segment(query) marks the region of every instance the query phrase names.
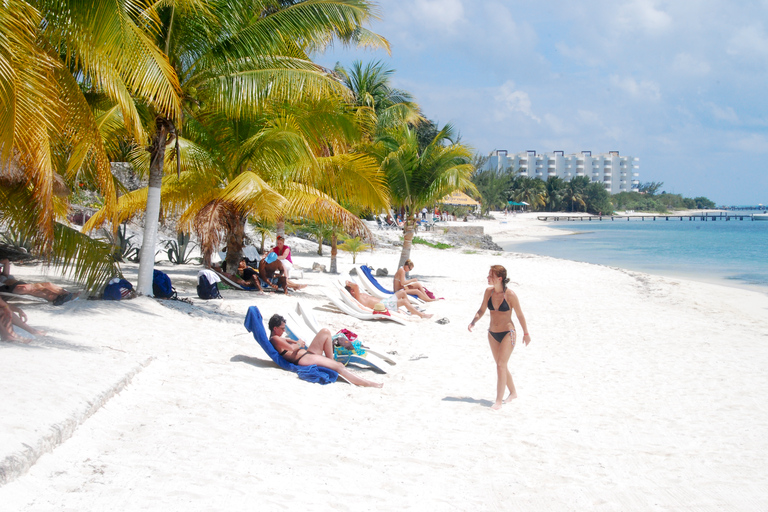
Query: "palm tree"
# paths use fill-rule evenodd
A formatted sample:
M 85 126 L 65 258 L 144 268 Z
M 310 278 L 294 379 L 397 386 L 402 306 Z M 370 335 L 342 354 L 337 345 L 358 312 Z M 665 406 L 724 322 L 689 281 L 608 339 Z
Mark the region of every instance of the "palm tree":
M 565 187 L 563 193 L 563 202 L 571 206 L 570 210 L 571 212 L 575 211 L 575 206 L 581 206 L 586 208 L 586 204 L 584 195 L 587 187 L 590 182 L 589 178 L 584 176 L 578 176 L 573 178 L 565 184 Z
M 488 169 L 476 173 L 472 179 L 479 192 L 482 199 L 482 207 L 483 213 L 487 213 L 492 209 L 501 209 L 507 206 L 508 192 L 512 182 L 512 174 L 510 169 L 500 172 L 494 169 Z
M 400 127 L 389 131 L 378 139 L 377 144 L 371 149 L 381 158 L 381 167 L 387 177 L 393 205 L 406 210 L 407 216 L 404 229 L 404 242 L 398 267 L 402 265 L 410 256 L 415 229 L 415 213 L 427 206 L 433 204 L 455 190 L 464 190 L 477 194 L 477 189 L 470 179 L 475 170 L 471 162 L 472 154 L 471 149 L 455 141 L 456 137 L 452 125 L 445 125 L 423 152 L 418 152 L 419 145 L 416 131 L 408 126 Z
M 386 128 L 408 123 L 417 124 L 423 119 L 418 108 L 409 92 L 390 87 L 390 78 L 394 70 L 386 67 L 381 61 L 372 61 L 364 65 L 361 61 L 354 61 L 350 70 L 346 70 L 343 66 L 337 64 L 334 71 L 342 77 L 343 82 L 354 95 L 354 104 L 358 107 L 357 112 L 361 121 L 369 126 L 371 132 L 377 133 Z
M 104 197 L 105 217 L 113 218 L 116 200 L 110 165 L 101 135 L 102 125 L 91 110 L 88 99 L 104 98 L 134 137 L 142 137 L 144 133 L 134 97 L 170 115 L 178 110 L 175 76 L 164 57 L 147 37 L 144 24 L 149 21 L 138 14 L 144 2 L 127 0 L 97 1 L 86 3 L 11 0 L 0 5 L 0 166 L 3 171 L 15 168 L 25 175 L 30 194 L 24 208 L 9 209 L 3 202 L 3 215 L 10 221 L 35 227 L 38 248 L 56 262 L 73 271 L 77 280 L 94 289 L 116 268 L 106 260 L 99 263 L 84 258 L 108 252 L 94 250 L 98 244 L 83 236 L 71 235 L 57 240 L 58 233 L 68 231 L 56 222 L 67 210 L 67 200 L 53 198 L 53 185 L 57 172 L 70 182 L 81 172 L 89 173 Z M 10 199 L 24 197 L 22 193 L 9 195 Z M 65 238 L 73 246 L 62 245 Z
M 346 44 L 389 47 L 384 39 L 364 29 L 362 25 L 375 16 L 375 10 L 368 0 L 307 0 L 303 1 L 237 0 L 226 2 L 178 0 L 154 4 L 146 13 L 162 21 L 158 43 L 164 49 L 179 78 L 183 101 L 184 134 L 172 121 L 161 115 L 156 116 L 156 128 L 149 160 L 150 187 L 147 193 L 147 225 L 155 229 L 144 239 L 153 251 L 156 229 L 155 218 L 161 203 L 160 187 L 176 186 L 177 197 L 162 204 L 200 208 L 217 200 L 216 207 L 207 208 L 208 219 L 199 219 L 198 225 L 212 227 L 211 220 L 237 216 L 224 223 L 229 226 L 243 226 L 247 215 L 257 213 L 257 218 L 275 218 L 284 204 L 263 205 L 264 194 L 275 197 L 274 191 L 259 175 L 261 169 L 253 164 L 253 147 L 263 142 L 262 129 L 276 126 L 262 123 L 266 113 L 276 105 L 292 105 L 305 100 L 319 101 L 330 96 L 350 94 L 343 85 L 310 60 L 309 55 L 337 39 Z M 189 184 L 194 180 L 180 178 L 185 159 L 198 172 L 197 188 L 205 184 L 220 189 L 218 193 L 208 190 L 180 204 L 179 195 L 185 195 L 181 182 Z M 142 258 L 138 288 L 141 293 L 150 293 L 153 258 Z M 164 149 L 172 140 L 178 144 L 169 154 L 178 162 L 176 182 L 163 175 L 166 161 Z M 261 161 L 280 160 L 279 168 L 286 168 L 285 157 L 277 150 L 271 154 L 262 153 Z M 234 148 L 235 143 L 254 137 L 252 147 Z M 130 209 L 136 204 L 130 197 L 120 206 Z M 301 142 L 294 139 L 282 141 L 296 149 Z M 217 175 L 212 183 L 199 175 L 210 173 Z M 239 134 L 227 142 L 222 134 Z M 236 248 L 241 237 L 230 238 Z M 199 199 L 209 194 L 204 204 Z M 190 223 L 193 215 L 184 215 Z M 185 149 L 194 154 L 184 156 Z
M 515 181 L 515 187 L 513 191 L 513 199 L 518 202 L 526 202 L 534 211 L 545 204 L 545 183 L 541 180 L 537 178 L 532 178 L 525 176 L 519 176 Z
M 559 210 L 563 194 L 563 190 L 565 187 L 565 181 L 556 176 L 549 176 L 545 184 L 545 189 L 546 193 L 545 200 L 548 211 L 554 211 Z

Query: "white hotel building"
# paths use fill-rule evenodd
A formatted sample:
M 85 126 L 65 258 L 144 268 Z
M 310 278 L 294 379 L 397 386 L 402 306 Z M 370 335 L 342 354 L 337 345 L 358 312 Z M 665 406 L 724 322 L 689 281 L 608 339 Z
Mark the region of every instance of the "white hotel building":
M 627 191 L 638 191 L 639 183 L 639 158 L 628 156 L 620 156 L 618 151 L 611 151 L 607 153 L 592 155 L 591 151 L 582 151 L 581 153 L 565 155 L 563 151 L 557 151 L 539 154 L 532 150 L 511 155 L 505 150 L 495 150 L 491 154 L 483 169 L 496 169 L 500 171 L 509 168 L 531 178 L 539 178 L 546 181 L 549 176 L 557 176 L 567 181 L 576 176 L 586 176 L 593 182 L 602 182 L 607 191 L 613 194 Z

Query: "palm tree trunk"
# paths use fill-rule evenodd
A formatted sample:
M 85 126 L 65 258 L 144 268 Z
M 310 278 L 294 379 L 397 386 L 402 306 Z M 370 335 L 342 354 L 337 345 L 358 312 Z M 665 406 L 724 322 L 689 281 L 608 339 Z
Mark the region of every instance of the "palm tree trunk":
M 331 254 L 330 273 L 337 274 L 337 236 L 334 231 L 331 238 Z
M 318 248 L 317 253 L 319 256 L 323 256 L 323 238 L 322 236 L 318 236 Z
M 152 287 L 155 253 L 161 201 L 161 187 L 166 146 L 173 140 L 175 130 L 171 121 L 159 116 L 156 120 L 156 129 L 151 144 L 148 149 L 151 155 L 144 233 L 142 245 L 140 252 L 140 260 L 137 288 L 138 295 L 153 296 Z
M 276 222 L 276 236 L 285 236 L 285 219 L 284 217 L 280 217 Z
M 237 218 L 233 219 L 227 237 L 226 263 L 228 271 L 232 269 L 237 269 L 239 262 L 242 257 L 242 250 L 244 246 L 245 231 L 246 217 L 241 214 L 237 214 Z
M 415 220 L 411 214 L 406 221 L 404 227 L 404 234 L 403 247 L 401 253 L 400 260 L 398 264 L 398 269 L 404 265 L 405 261 L 409 259 L 412 246 L 412 241 L 415 235 Z

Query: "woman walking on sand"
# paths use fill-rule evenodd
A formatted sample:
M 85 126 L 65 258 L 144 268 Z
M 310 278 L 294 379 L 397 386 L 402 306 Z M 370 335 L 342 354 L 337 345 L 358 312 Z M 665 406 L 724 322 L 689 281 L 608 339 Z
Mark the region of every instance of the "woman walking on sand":
M 477 321 L 484 315 L 486 308 L 490 310 L 490 324 L 488 332 L 488 338 L 497 369 L 497 390 L 496 399 L 492 408 L 496 410 L 500 409 L 503 403 L 508 403 L 517 396 L 512 377 L 507 365 L 516 342 L 516 333 L 512 319 L 513 310 L 523 331 L 523 341 L 526 346 L 530 343 L 530 336 L 527 331 L 527 325 L 516 294 L 506 286 L 509 281 L 506 269 L 500 265 L 494 265 L 490 269 L 487 279 L 490 287 L 486 289 L 481 305 L 468 329 L 471 332 Z M 504 389 L 509 388 L 509 394 L 507 398 L 503 399 Z

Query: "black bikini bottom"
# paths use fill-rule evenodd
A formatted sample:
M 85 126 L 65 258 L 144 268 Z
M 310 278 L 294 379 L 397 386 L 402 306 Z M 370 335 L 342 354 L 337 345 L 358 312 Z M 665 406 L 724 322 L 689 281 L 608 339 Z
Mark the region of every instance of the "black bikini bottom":
M 515 332 L 514 330 L 498 332 L 493 332 L 489 330 L 488 332 L 498 343 L 502 343 L 503 339 L 509 334 L 514 338 L 514 334 Z

